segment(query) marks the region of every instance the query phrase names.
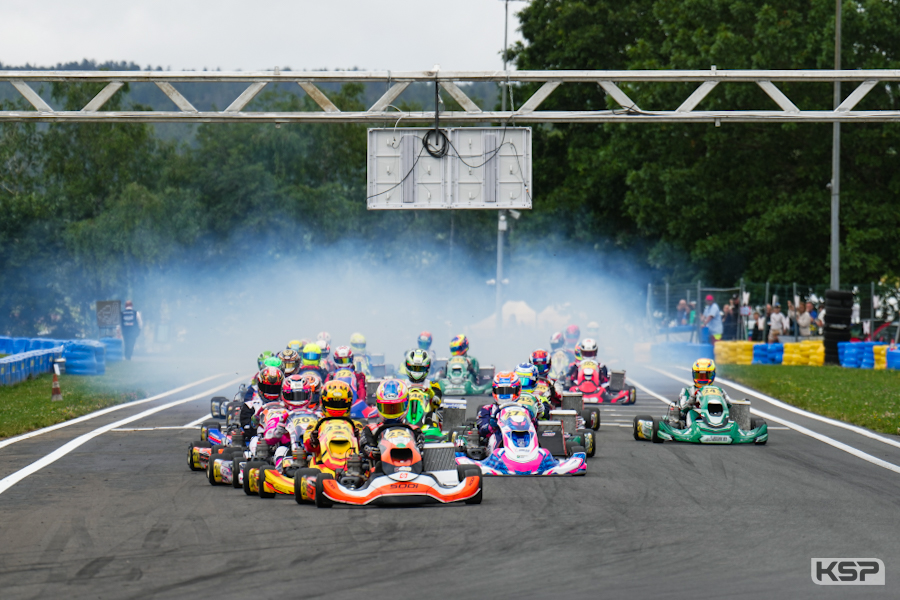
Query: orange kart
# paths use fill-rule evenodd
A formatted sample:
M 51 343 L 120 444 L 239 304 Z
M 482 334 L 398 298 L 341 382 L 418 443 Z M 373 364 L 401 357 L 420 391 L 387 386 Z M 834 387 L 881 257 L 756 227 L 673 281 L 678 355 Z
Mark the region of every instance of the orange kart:
M 380 427 L 376 434 L 379 443 L 380 459 L 368 474 L 352 468 L 332 474 L 323 472 L 316 477 L 312 497 L 318 507 L 327 508 L 336 503 L 355 505 L 406 505 L 415 504 L 464 502 L 468 504 L 480 504 L 482 497 L 482 473 L 477 466 L 466 465 L 457 467 L 458 483 L 448 485 L 441 482 L 436 474 L 425 471 L 423 457 L 416 444 L 415 431 L 407 424 L 393 424 Z

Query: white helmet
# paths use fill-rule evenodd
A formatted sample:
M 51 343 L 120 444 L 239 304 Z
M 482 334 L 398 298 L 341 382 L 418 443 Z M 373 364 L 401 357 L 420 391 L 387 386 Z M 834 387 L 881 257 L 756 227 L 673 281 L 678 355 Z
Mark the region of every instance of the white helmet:
M 581 346 L 581 353 L 583 358 L 596 358 L 598 353 L 598 347 L 595 339 L 587 338 L 582 341 Z

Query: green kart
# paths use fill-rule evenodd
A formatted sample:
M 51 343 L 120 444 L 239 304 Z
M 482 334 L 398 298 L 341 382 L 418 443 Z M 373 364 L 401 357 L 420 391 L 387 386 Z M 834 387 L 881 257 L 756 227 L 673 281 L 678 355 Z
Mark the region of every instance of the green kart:
M 441 415 L 430 403 L 426 394 L 421 388 L 411 387 L 409 391 L 409 399 L 406 420 L 408 424 L 421 430 L 423 434 L 425 443 L 437 443 L 446 441 L 448 437 L 441 429 Z
M 454 356 L 448 362 L 446 368 L 446 377 L 438 380 L 443 396 L 467 396 L 488 394 L 490 390 L 490 383 L 483 385 L 477 385 L 473 376 L 468 370 L 468 364 L 465 357 L 461 356 Z
M 700 405 L 686 413 L 684 422 L 680 420 L 680 412 L 676 409 L 672 410 L 664 417 L 659 419 L 645 415 L 635 416 L 633 423 L 633 435 L 635 440 L 647 440 L 657 443 L 672 441 L 706 444 L 766 444 L 768 437 L 767 423 L 762 419 L 750 418 L 750 429 L 742 429 L 730 413 L 729 406 L 721 389 L 716 386 L 706 386 L 700 390 Z

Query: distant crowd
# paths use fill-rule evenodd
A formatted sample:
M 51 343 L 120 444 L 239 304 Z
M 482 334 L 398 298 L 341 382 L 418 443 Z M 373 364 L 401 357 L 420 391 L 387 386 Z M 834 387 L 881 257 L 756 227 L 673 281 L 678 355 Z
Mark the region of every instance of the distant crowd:
M 681 299 L 676 307 L 675 320 L 669 325 L 676 326 L 697 325 L 707 328 L 709 333 L 709 343 L 742 339 L 741 332 L 741 320 L 742 314 L 747 328 L 747 339 L 772 343 L 778 342 L 781 336 L 808 337 L 818 335 L 823 326 L 824 304 L 817 306 L 812 302 L 800 302 L 796 307 L 792 301 L 787 301 L 787 311 L 783 312 L 780 302 L 769 303 L 764 308 L 758 307 L 751 312 L 750 307 L 741 303 L 739 297 L 735 294 L 721 309 L 712 295 L 706 295 L 703 311 L 698 313 L 697 303 Z

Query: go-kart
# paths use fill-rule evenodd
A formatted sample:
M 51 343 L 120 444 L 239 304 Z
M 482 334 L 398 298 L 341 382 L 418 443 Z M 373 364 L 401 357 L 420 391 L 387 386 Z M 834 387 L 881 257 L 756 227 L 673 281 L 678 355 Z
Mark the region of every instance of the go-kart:
M 722 390 L 716 386 L 709 385 L 700 389 L 699 406 L 688 411 L 683 422 L 680 418 L 681 414 L 677 406 L 671 406 L 666 416 L 659 419 L 647 415 L 635 416 L 633 424 L 633 435 L 636 440 L 649 440 L 655 443 L 674 441 L 705 444 L 766 444 L 768 437 L 767 423 L 762 419 L 750 418 L 749 429 L 743 429 L 732 415 Z
M 334 475 L 337 471 L 346 469 L 348 458 L 359 454 L 358 435 L 354 421 L 347 417 L 325 417 L 319 420 L 310 434 L 318 439 L 321 452 L 320 456 L 309 457 L 309 467 L 299 469 L 294 472 L 292 493 L 299 504 L 315 501 L 316 477 L 323 473 Z M 271 483 L 276 492 L 288 493 L 285 481 L 271 478 L 267 470 L 265 477 L 265 484 Z M 283 490 L 278 488 L 283 485 Z
M 617 387 L 612 379 L 604 384 L 600 380 L 601 367 L 598 362 L 587 359 L 580 361 L 577 374 L 569 387 L 569 391 L 576 392 L 581 392 L 585 403 L 597 404 L 602 403 L 633 404 L 636 399 L 635 387 L 624 385 L 624 372 L 622 372 L 621 382 Z
M 345 469 L 340 469 L 335 473 L 319 473 L 315 479 L 315 492 L 312 498 L 318 507 L 327 508 L 336 503 L 355 505 L 406 505 L 415 504 L 464 502 L 468 504 L 480 504 L 482 497 L 482 474 L 477 466 L 457 466 L 458 483 L 449 485 L 442 483 L 436 475 L 425 470 L 423 456 L 416 444 L 416 437 L 413 428 L 405 424 L 393 424 L 381 427 L 377 430 L 380 458 L 368 472 L 363 470 L 361 461 L 357 456 L 348 461 Z
M 478 385 L 474 375 L 469 372 L 469 364 L 465 356 L 453 356 L 448 362 L 446 366 L 446 376 L 438 380 L 443 396 L 459 396 L 482 395 L 489 393 L 490 389 L 490 383 L 483 385 Z
M 442 417 L 440 411 L 436 410 L 429 401 L 424 390 L 418 387 L 411 386 L 409 390 L 409 399 L 406 420 L 408 424 L 421 430 L 426 443 L 434 443 L 446 441 L 447 436 L 442 430 Z
M 568 459 L 560 460 L 555 459 L 551 451 L 539 446 L 539 437 L 532 421 L 532 416 L 528 409 L 517 403 L 506 403 L 501 406 L 497 418 L 502 442 L 497 444 L 493 435 L 486 448 L 481 443 L 477 430 L 468 430 L 466 436 L 457 436 L 457 463 L 461 465 L 479 465 L 483 474 L 492 476 L 507 475 L 584 475 L 586 471 L 586 451 L 582 446 L 572 445 L 567 448 Z
M 551 355 L 551 370 L 549 374 L 550 377 L 555 380 L 561 380 L 565 377 L 572 360 L 572 355 L 562 348 L 553 351 Z

